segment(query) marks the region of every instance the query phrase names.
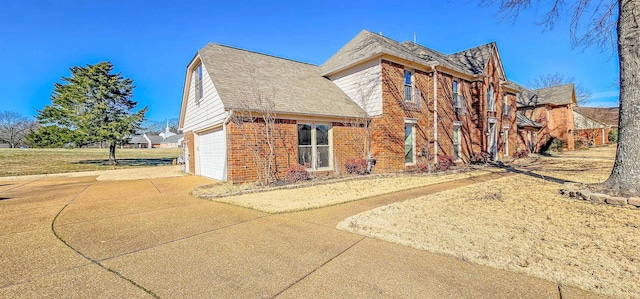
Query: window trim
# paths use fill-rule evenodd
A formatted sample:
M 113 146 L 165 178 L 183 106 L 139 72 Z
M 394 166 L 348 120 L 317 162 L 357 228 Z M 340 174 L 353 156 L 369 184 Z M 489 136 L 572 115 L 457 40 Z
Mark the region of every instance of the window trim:
M 311 147 L 311 159 L 310 168 L 307 168 L 308 171 L 322 171 L 333 170 L 334 167 L 333 162 L 333 125 L 329 122 L 319 122 L 301 121 L 297 121 L 296 126 L 296 135 L 300 134 L 299 133 L 298 125 L 311 125 L 311 145 L 304 145 L 304 147 Z M 316 135 L 316 129 L 318 125 L 323 125 L 328 127 L 328 145 L 320 145 L 323 146 L 328 146 L 328 167 L 317 167 L 318 147 Z M 300 165 L 299 157 L 300 147 L 299 138 L 297 144 L 298 157 L 296 162 Z
M 196 105 L 199 105 L 201 101 L 204 97 L 203 86 L 203 66 L 201 61 L 194 69 L 193 71 L 194 85 L 194 100 L 195 98 Z
M 416 141 L 416 132 L 415 128 L 417 124 L 417 119 L 405 119 L 404 124 L 404 131 L 405 139 L 404 137 L 405 143 L 406 141 L 406 130 L 407 126 L 411 127 L 411 131 L 412 151 L 412 161 L 410 162 L 406 162 L 406 153 L 403 158 L 405 159 L 405 166 L 412 166 L 417 164 L 417 157 L 416 148 L 417 150 Z M 404 145 L 403 152 L 403 154 L 406 149 L 406 143 Z
M 462 122 L 456 121 L 455 120 L 453 130 L 454 128 L 454 132 L 451 137 L 455 136 L 455 131 L 458 130 L 458 134 L 457 143 L 456 145 L 456 141 L 453 137 L 452 143 L 453 149 L 453 158 L 457 161 L 462 161 L 462 131 Z M 457 159 L 456 160 L 455 153 L 457 149 L 458 155 Z
M 508 126 L 504 126 L 503 129 L 503 154 L 505 157 L 509 157 L 509 131 L 510 127 Z
M 495 89 L 493 84 L 492 82 L 489 86 L 489 87 L 487 90 L 487 111 L 494 112 L 496 112 L 496 104 Z

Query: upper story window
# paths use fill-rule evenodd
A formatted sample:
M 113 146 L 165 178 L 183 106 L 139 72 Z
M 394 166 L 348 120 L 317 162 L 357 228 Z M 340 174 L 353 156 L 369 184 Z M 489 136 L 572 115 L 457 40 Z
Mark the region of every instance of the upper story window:
M 511 104 L 510 106 L 508 100 L 508 96 L 506 93 L 503 97 L 503 114 L 506 118 L 510 118 L 511 116 Z
M 487 110 L 490 111 L 496 111 L 496 99 L 493 84 L 490 84 L 488 89 L 487 92 Z
M 197 105 L 200 101 L 203 97 L 203 79 L 202 81 L 203 73 L 202 64 L 199 64 L 194 70 L 193 76 L 194 80 L 195 92 L 195 98 Z
M 461 85 L 458 80 L 453 80 L 452 86 L 453 102 L 453 106 L 460 114 L 464 114 L 465 108 L 464 110 L 465 106 L 464 98 L 462 95 L 461 89 Z
M 415 80 L 414 75 L 414 71 L 405 69 L 404 72 L 404 101 L 415 105 L 419 105 L 421 97 L 420 91 L 415 87 L 414 80 Z

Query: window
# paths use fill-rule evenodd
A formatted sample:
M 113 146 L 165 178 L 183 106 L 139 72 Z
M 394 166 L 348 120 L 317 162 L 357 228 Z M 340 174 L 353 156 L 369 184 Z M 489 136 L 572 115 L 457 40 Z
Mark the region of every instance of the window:
M 496 102 L 493 84 L 490 84 L 490 85 L 487 91 L 487 110 L 490 111 L 496 111 L 496 107 L 495 106 Z
M 454 80 L 452 84 L 453 101 L 454 107 L 455 108 L 460 108 L 461 106 L 460 95 L 458 92 L 458 81 Z
M 329 139 L 329 134 L 330 126 L 326 124 L 298 124 L 298 163 L 312 169 L 330 168 L 330 159 L 331 153 Z
M 504 156 L 509 156 L 508 144 L 509 136 L 509 127 L 506 127 L 506 125 L 503 129 L 503 145 L 504 153 L 503 151 Z
M 404 70 L 404 100 L 405 102 L 414 103 L 419 103 L 416 96 L 416 90 L 414 89 L 413 78 L 413 71 L 409 70 Z
M 414 124 L 412 123 L 405 123 L 405 148 L 404 152 L 405 156 L 405 164 L 414 164 L 415 162 L 415 150 L 416 146 L 415 143 L 415 139 Z
M 453 157 L 455 161 L 457 161 L 461 159 L 461 123 L 457 122 L 454 123 L 453 138 Z
M 195 89 L 195 96 L 196 104 L 199 104 L 200 101 L 203 97 L 203 84 L 202 79 L 203 73 L 202 64 L 199 64 L 196 69 L 195 69 L 193 74 Z

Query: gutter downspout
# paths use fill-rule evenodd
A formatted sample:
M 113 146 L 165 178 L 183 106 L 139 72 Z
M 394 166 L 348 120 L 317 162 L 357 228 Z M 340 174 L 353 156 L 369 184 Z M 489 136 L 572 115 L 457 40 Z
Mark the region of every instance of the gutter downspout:
M 433 93 L 434 111 L 433 116 L 434 114 L 434 122 L 433 126 L 434 126 L 433 130 L 434 152 L 433 161 L 434 167 L 437 163 L 438 149 L 438 118 L 437 95 L 437 74 L 436 65 L 434 65 L 433 67 L 432 65 L 433 73 Z

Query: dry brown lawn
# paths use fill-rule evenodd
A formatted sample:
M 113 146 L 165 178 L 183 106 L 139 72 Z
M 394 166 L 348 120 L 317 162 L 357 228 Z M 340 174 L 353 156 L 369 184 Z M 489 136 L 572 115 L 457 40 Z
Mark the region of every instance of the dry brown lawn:
M 172 160 L 178 157 L 183 149 L 161 149 L 117 149 L 116 153 L 119 163 L 117 167 L 106 165 L 108 157 L 108 149 L 0 149 L 0 177 L 7 176 L 60 173 L 114 169 L 118 169 L 136 167 L 143 167 L 163 165 L 171 165 Z
M 557 194 L 561 184 L 520 174 L 385 206 L 349 218 L 337 225 L 340 229 L 421 249 L 450 255 L 479 264 L 515 271 L 612 296 L 625 297 L 640 297 L 640 210 L 595 204 L 563 197 Z M 560 176 L 579 182 L 591 182 L 606 178 L 612 165 L 615 147 L 574 152 L 551 158 L 542 158 L 543 163 L 551 163 L 552 170 L 543 171 L 549 175 Z
M 232 196 L 208 198 L 213 201 L 227 203 L 271 213 L 280 213 L 298 211 L 334 205 L 374 196 L 455 180 L 473 177 L 489 173 L 489 171 L 474 170 L 469 172 L 437 175 L 424 175 L 389 177 L 382 177 L 344 181 L 296 188 L 244 194 Z M 244 189 L 256 188 L 252 185 L 247 186 L 227 184 L 219 184 L 194 189 L 193 194 L 205 198 L 210 194 L 218 194 L 238 191 Z

